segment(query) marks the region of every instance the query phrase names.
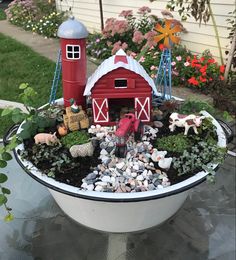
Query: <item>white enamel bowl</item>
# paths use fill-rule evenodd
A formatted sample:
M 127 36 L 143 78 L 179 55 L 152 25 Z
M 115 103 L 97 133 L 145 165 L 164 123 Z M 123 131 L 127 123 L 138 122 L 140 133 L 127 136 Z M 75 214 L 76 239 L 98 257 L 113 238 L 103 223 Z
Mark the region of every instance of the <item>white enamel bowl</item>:
M 79 223 L 94 229 L 103 231 L 120 233 L 121 232 L 132 232 L 147 229 L 163 222 L 175 214 L 180 208 L 186 199 L 191 189 L 205 180 L 208 173 L 203 170 L 190 178 L 177 184 L 161 189 L 150 191 L 135 193 L 113 193 L 90 191 L 83 191 L 78 188 L 62 183 L 58 182 L 53 179 L 46 176 L 28 161 L 24 160 L 15 152 L 16 159 L 23 169 L 33 178 L 37 181 L 46 186 L 62 210 L 70 217 Z M 226 147 L 226 137 L 219 123 L 213 117 L 213 122 L 217 128 L 218 140 L 219 147 Z M 16 149 L 24 150 L 24 147 L 21 143 Z M 215 169 L 218 165 L 213 163 L 211 168 Z M 207 112 L 202 112 L 203 115 L 210 116 Z M 18 133 L 22 130 L 19 127 Z

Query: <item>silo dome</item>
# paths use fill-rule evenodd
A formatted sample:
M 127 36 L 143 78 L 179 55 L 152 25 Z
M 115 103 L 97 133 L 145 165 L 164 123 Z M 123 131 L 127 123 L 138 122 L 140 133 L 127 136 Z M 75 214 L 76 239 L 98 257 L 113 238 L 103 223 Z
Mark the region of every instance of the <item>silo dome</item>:
M 61 24 L 58 29 L 57 36 L 61 38 L 68 39 L 80 39 L 85 38 L 88 36 L 88 32 L 86 28 L 83 24 L 72 17 L 69 18 L 69 19 Z

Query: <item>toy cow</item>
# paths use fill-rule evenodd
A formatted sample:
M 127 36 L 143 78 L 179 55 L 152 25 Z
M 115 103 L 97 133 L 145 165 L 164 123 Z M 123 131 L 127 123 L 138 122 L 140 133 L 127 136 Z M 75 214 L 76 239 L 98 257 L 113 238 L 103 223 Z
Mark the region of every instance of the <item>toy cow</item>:
M 59 143 L 59 141 L 57 137 L 56 136 L 56 131 L 54 134 L 42 133 L 40 133 L 34 136 L 35 144 L 42 144 L 46 143 L 48 145 L 53 145 L 57 143 Z
M 185 127 L 185 130 L 184 135 L 186 135 L 188 134 L 188 130 L 192 127 L 196 135 L 197 133 L 198 135 L 197 127 L 199 127 L 201 125 L 202 121 L 205 117 L 206 116 L 197 116 L 193 114 L 187 115 L 180 114 L 176 113 L 172 113 L 169 118 L 169 124 L 170 122 L 169 128 L 172 133 L 175 130 L 176 126 L 179 127 Z

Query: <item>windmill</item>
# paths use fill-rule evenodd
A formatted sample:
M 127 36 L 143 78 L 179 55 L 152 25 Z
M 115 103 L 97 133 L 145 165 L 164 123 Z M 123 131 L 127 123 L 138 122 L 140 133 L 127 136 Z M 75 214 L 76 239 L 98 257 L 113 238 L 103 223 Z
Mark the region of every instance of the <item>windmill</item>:
M 178 44 L 180 40 L 180 38 L 174 34 L 181 31 L 181 27 L 179 24 L 175 24 L 174 25 L 173 20 L 165 19 L 163 27 L 159 24 L 155 25 L 155 30 L 160 33 L 158 35 L 153 38 L 157 42 L 163 41 L 164 48 L 161 57 L 160 63 L 158 68 L 157 75 L 155 82 L 157 89 L 158 92 L 161 93 L 161 99 L 163 100 L 167 100 L 171 99 L 171 48 L 174 44 Z

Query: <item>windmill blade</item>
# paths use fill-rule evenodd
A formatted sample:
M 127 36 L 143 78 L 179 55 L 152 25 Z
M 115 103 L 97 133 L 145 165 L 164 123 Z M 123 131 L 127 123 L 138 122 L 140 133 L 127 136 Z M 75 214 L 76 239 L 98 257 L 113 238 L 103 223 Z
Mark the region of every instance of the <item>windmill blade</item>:
M 161 33 L 165 33 L 166 32 L 165 28 L 163 28 L 160 24 L 156 24 L 155 29 L 157 31 Z
M 172 20 L 166 19 L 165 20 L 165 28 L 166 30 L 170 30 L 172 24 Z
M 180 41 L 180 37 L 175 36 L 172 34 L 170 34 L 169 37 L 171 41 L 172 42 L 176 44 L 178 44 Z
M 158 42 L 162 40 L 165 36 L 164 34 L 159 34 L 161 35 L 154 36 L 154 41 Z
M 169 41 L 169 37 L 165 37 L 164 42 L 165 43 L 163 43 L 165 47 L 169 49 L 170 48 Z
M 180 32 L 182 31 L 181 27 L 179 25 L 175 25 L 172 29 L 170 29 L 169 33 L 171 34 L 175 33 Z

